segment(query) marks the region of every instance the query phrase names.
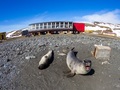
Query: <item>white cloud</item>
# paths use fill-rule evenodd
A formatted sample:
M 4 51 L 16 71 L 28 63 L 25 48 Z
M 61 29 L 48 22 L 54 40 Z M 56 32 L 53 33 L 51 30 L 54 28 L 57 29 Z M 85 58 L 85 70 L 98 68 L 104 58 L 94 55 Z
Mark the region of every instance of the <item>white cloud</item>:
M 111 11 L 106 12 L 108 11 L 102 11 L 94 13 L 94 14 L 82 16 L 83 17 L 76 16 L 78 17 L 74 17 L 74 21 L 78 21 L 91 22 L 98 21 L 102 22 L 115 23 L 120 23 L 120 10 L 118 9 Z

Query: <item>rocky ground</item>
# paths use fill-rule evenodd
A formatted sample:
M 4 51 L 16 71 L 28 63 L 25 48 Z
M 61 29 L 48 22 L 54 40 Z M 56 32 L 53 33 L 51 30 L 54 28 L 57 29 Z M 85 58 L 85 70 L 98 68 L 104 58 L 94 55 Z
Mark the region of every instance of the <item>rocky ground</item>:
M 120 60 L 119 56 L 120 52 L 120 39 L 103 37 L 94 36 L 92 35 L 81 34 L 77 35 L 53 35 L 30 37 L 25 38 L 21 38 L 0 43 L 0 90 L 89 90 L 120 90 Z M 70 48 L 74 47 L 78 52 L 77 56 L 81 59 L 88 59 L 92 60 L 92 67 L 93 69 L 91 75 L 81 76 L 83 75 L 76 75 L 72 78 L 68 78 L 64 75 L 63 71 L 69 70 L 66 64 L 66 55 L 70 49 Z M 111 47 L 111 52 L 110 59 L 108 60 L 98 60 L 93 57 L 91 53 L 91 52 L 94 48 L 94 44 L 98 44 L 106 45 Z M 41 57 L 45 54 L 51 49 L 54 50 L 55 56 L 53 63 L 46 69 L 44 70 L 39 70 L 38 67 L 38 63 Z

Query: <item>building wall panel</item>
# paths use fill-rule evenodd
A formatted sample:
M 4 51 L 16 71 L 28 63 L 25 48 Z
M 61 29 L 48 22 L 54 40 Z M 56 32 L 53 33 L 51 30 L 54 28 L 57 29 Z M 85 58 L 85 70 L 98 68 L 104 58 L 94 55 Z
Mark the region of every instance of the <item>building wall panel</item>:
M 84 32 L 85 30 L 85 24 L 83 23 L 73 23 L 73 29 L 80 32 Z

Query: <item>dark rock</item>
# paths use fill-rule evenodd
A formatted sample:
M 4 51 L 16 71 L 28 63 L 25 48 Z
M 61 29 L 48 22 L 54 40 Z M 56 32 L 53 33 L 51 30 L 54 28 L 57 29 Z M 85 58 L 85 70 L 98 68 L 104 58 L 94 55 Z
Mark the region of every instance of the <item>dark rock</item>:
M 11 59 L 7 59 L 7 62 L 11 61 Z

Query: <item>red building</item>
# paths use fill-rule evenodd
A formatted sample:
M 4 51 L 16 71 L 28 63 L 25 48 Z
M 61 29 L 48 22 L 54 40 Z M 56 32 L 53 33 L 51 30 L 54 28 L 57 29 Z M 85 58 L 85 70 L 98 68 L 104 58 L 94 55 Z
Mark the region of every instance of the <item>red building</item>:
M 80 32 L 84 32 L 85 30 L 85 24 L 83 23 L 73 23 L 73 29 Z

